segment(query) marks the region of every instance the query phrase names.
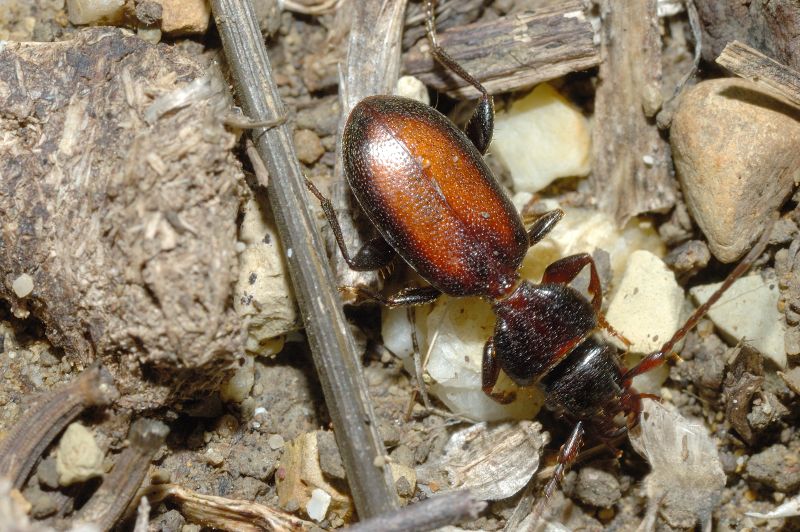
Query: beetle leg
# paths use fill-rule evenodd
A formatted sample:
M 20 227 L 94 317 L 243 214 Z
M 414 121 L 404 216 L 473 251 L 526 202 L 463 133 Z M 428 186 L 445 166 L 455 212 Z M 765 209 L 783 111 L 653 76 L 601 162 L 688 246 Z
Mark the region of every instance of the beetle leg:
M 544 284 L 548 283 L 559 284 L 570 284 L 586 266 L 590 266 L 590 279 L 588 291 L 592 298 L 592 304 L 595 310 L 599 312 L 602 302 L 602 290 L 600 285 L 599 276 L 593 258 L 588 253 L 580 253 L 560 259 L 552 263 L 546 268 L 541 281 Z
M 362 287 L 344 286 L 338 289 L 343 292 L 350 292 L 367 301 L 373 301 L 390 308 L 401 306 L 420 305 L 428 304 L 433 302 L 443 293 L 432 286 L 406 288 L 390 296 L 386 296 Z
M 583 443 L 584 428 L 583 421 L 578 421 L 575 426 L 569 438 L 560 449 L 557 464 L 552 477 L 548 482 L 541 497 L 537 503 L 533 513 L 533 518 L 534 522 L 538 521 L 555 489 L 561 482 L 578 455 Z
M 589 253 L 581 253 L 562 258 L 550 264 L 546 269 L 542 279 L 542 283 L 568 284 L 575 279 L 582 269 L 588 265 L 590 269 L 590 279 L 588 291 L 592 298 L 591 302 L 598 318 L 598 324 L 629 347 L 632 343 L 609 324 L 601 311 L 602 299 L 602 290 L 595 262 Z
M 482 389 L 485 394 L 500 404 L 507 404 L 513 402 L 517 396 L 514 392 L 494 392 L 493 390 L 499 376 L 501 368 L 497 361 L 494 346 L 494 340 L 492 336 L 485 344 L 483 352 L 482 365 Z
M 465 133 L 481 154 L 485 154 L 488 148 L 492 138 L 494 122 L 494 107 L 492 97 L 484 86 L 448 54 L 443 50 L 438 41 L 436 30 L 434 9 L 432 0 L 426 0 L 426 26 L 428 38 L 431 46 L 431 53 L 438 62 L 478 90 L 481 96 L 476 107 L 465 128 Z
M 333 232 L 336 241 L 344 259 L 350 268 L 356 271 L 371 271 L 380 269 L 388 265 L 394 257 L 396 251 L 381 237 L 377 237 L 367 242 L 356 252 L 355 256 L 351 257 L 344 241 L 343 234 L 334 209 L 329 199 L 324 196 L 310 180 L 306 179 L 305 182 L 308 189 L 319 201 L 328 222 Z
M 529 246 L 530 248 L 539 242 L 551 231 L 564 215 L 564 212 L 560 209 L 555 209 L 545 213 L 536 220 L 527 232 L 528 236 Z

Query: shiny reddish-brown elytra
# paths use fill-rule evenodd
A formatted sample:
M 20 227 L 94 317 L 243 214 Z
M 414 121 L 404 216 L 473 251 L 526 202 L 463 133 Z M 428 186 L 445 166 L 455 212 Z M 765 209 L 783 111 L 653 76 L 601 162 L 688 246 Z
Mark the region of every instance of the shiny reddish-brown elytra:
M 490 301 L 497 318 L 493 336 L 486 341 L 483 357 L 482 390 L 497 401 L 506 402 L 514 397 L 492 391 L 502 368 L 519 386 L 537 384 L 545 390 L 547 405 L 576 424 L 570 437 L 560 451 L 556 471 L 545 490 L 545 501 L 578 453 L 587 430 L 605 441 L 625 431 L 614 422 L 619 413 L 627 417 L 629 426 L 636 424 L 642 396 L 631 387 L 633 377 L 659 366 L 671 353 L 672 348 L 700 319 L 736 278 L 745 272 L 767 245 L 765 236 L 715 292 L 660 349 L 629 370 L 620 365 L 618 349 L 597 334 L 602 327 L 615 334 L 600 312 L 603 295 L 593 257 L 584 253 L 563 258 L 548 266 L 539 285 L 519 278 L 518 269 L 528 248 L 541 240 L 564 215 L 560 209 L 544 214 L 526 231 L 519 216 L 482 159 L 493 132 L 493 102 L 485 88 L 442 50 L 436 42 L 432 6 L 429 0 L 427 23 L 433 54 L 439 62 L 479 90 L 482 95 L 464 133 L 436 110 L 413 100 L 392 96 L 375 96 L 364 99 L 350 112 L 342 138 L 345 174 L 356 199 L 381 236 L 367 243 L 352 257 L 347 250 L 333 207 L 309 181 L 308 188 L 319 198 L 343 256 L 352 269 L 373 270 L 387 265 L 397 253 L 431 285 L 424 288 L 409 288 L 389 297 L 360 290 L 363 294 L 388 306 L 431 303 L 443 293 L 454 296 L 478 296 Z M 589 299 L 569 285 L 586 266 L 590 267 Z
M 461 296 L 499 297 L 508 291 L 517 277 L 517 271 L 528 246 L 524 227 L 512 204 L 502 192 L 477 149 L 450 121 L 429 106 L 401 97 L 377 96 L 362 100 L 349 115 L 343 138 L 343 154 L 346 174 L 353 192 L 362 208 L 392 248 L 402 251 L 403 258 L 433 286 L 445 293 Z

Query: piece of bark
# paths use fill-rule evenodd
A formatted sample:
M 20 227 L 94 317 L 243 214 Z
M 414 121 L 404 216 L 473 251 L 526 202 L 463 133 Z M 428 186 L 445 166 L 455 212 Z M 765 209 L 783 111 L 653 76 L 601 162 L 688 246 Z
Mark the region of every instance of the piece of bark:
M 600 209 L 614 216 L 621 227 L 632 217 L 645 212 L 664 212 L 674 205 L 676 194 L 674 180 L 670 177 L 668 145 L 661 137 L 653 118 L 661 107 L 661 42 L 657 17 L 656 0 L 633 0 L 623 3 L 606 0 L 599 0 L 602 25 L 602 62 L 599 73 L 600 82 L 596 93 L 593 138 L 594 163 L 590 183 L 593 193 L 593 200 Z
M 48 338 L 78 366 L 100 357 L 114 377 L 127 407 L 160 407 L 174 394 L 186 395 L 216 387 L 242 351 L 241 326 L 232 305 L 232 288 L 236 278 L 236 219 L 241 198 L 242 169 L 231 151 L 237 138 L 224 127 L 219 111 L 230 106 L 225 81 L 176 48 L 153 45 L 120 30 L 98 28 L 75 32 L 70 40 L 48 43 L 4 43 L 0 48 L 0 129 L 5 133 L 0 148 L 0 298 L 8 300 L 16 316 L 36 315 L 45 325 Z M 156 103 L 178 92 L 185 94 L 166 107 Z M 143 379 L 140 364 L 149 364 L 155 379 Z M 24 277 L 33 283 L 21 292 L 16 281 Z
M 795 70 L 800 70 L 800 3 L 796 0 L 752 0 L 747 2 L 740 0 L 694 0 L 702 22 L 703 32 L 703 58 L 712 63 L 730 41 L 739 40 Z
M 340 139 L 347 117 L 354 106 L 368 95 L 393 94 L 400 70 L 401 36 L 406 0 L 392 0 L 374 1 L 352 0 L 341 5 L 337 17 L 346 16 L 352 19 L 346 60 L 342 71 L 339 91 L 341 113 L 338 138 Z M 352 254 L 377 233 L 360 210 L 344 177 L 341 152 L 341 142 L 337 142 L 337 159 L 330 197 L 339 218 L 345 243 Z M 339 285 L 380 289 L 381 283 L 378 272 L 356 272 L 349 269 L 330 233 L 328 246 L 335 274 Z
M 748 79 L 766 87 L 784 97 L 797 106 L 800 106 L 800 72 L 790 68 L 750 47 L 738 41 L 733 41 L 727 45 L 716 61 L 719 64 L 742 78 Z
M 536 10 L 519 13 L 492 20 L 455 28 L 439 34 L 441 44 L 446 51 L 469 72 L 483 83 L 490 93 L 510 92 L 574 72 L 588 69 L 600 64 L 600 49 L 595 32 L 586 14 L 584 1 L 571 0 L 559 5 L 546 5 Z M 416 76 L 427 85 L 459 97 L 475 98 L 479 95 L 476 89 L 436 63 L 430 53 L 430 47 L 426 40 L 422 40 L 405 56 L 404 69 L 407 74 Z

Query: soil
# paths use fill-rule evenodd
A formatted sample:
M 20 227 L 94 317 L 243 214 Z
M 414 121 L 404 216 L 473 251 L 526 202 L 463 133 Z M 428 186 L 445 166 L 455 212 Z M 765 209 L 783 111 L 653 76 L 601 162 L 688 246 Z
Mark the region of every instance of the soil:
M 308 347 L 302 333 L 292 332 L 278 355 L 255 358 L 253 389 L 242 402 L 224 402 L 218 386 L 244 354 L 230 306 L 219 303 L 229 296 L 217 294 L 203 304 L 221 308 L 215 338 L 218 364 L 170 359 L 174 347 L 159 344 L 156 336 L 191 326 L 144 315 L 140 326 L 162 328 L 145 338 L 150 344 L 111 349 L 117 359 L 102 355 L 121 381 L 122 400 L 110 410 L 91 409 L 78 419 L 91 428 L 110 465 L 124 446 L 130 419 L 143 414 L 163 420 L 172 429 L 165 447 L 156 454 L 149 476 L 209 495 L 252 501 L 308 518 L 301 509 L 279 497 L 277 477 L 285 475 L 281 461 L 290 441 L 316 430 L 319 464 L 325 482 L 346 493 L 346 479 Z M 707 321 L 685 338 L 681 362 L 673 367 L 662 392 L 663 401 L 676 405 L 683 416 L 702 421 L 716 441 L 727 482 L 713 517 L 716 530 L 800 530 L 800 518 L 764 521 L 745 516 L 745 512 L 767 512 L 800 491 L 800 398 L 773 367 L 743 355 L 741 347 L 727 345 Z M 262 2 L 259 11 L 276 80 L 296 135 L 303 172 L 323 189 L 330 185 L 334 171 L 338 115 L 337 80 L 344 47 L 331 46 L 329 36 L 339 31 L 334 14 L 311 16 L 282 12 L 276 20 L 271 2 Z M 74 378 L 85 364 L 74 352 L 97 349 L 71 328 L 53 336 L 43 323 L 52 318 L 55 307 L 32 309 L 25 318 L 10 298 L 0 302 L 0 437 L 24 418 L 34 400 Z M 440 459 L 450 434 L 468 423 L 438 408 L 428 413 L 419 403 L 407 414 L 415 385 L 400 361 L 380 347 L 380 326 L 371 309 L 350 313 L 356 328 L 364 332 L 364 371 L 384 442 L 393 461 L 412 469 Z M 650 468 L 624 441 L 618 460 L 610 450 L 578 464 L 564 481 L 564 494 L 554 495 L 548 512 L 575 530 L 635 530 L 643 520 L 649 504 L 642 483 Z M 74 32 L 59 0 L 0 0 L 0 40 L 55 42 Z M 685 287 L 722 278 L 727 270 L 709 257 L 700 233 L 684 223 L 685 208 L 680 204 L 673 215 L 654 216 L 672 257 L 671 264 Z M 60 488 L 54 474 L 54 448 L 48 448 L 22 492 L 31 505 L 30 516 L 48 526 L 63 527 L 97 486 L 91 483 L 71 488 Z M 675 84 L 692 60 L 691 38 L 674 38 L 676 30 L 692 35 L 685 12 L 666 21 L 665 79 Z M 224 210 L 230 225 L 193 249 L 199 258 L 208 242 L 226 251 L 236 246 L 237 205 L 248 195 L 238 161 L 229 179 L 239 181 L 227 202 L 212 208 Z M 443 16 L 442 27 L 500 16 L 535 2 L 500 0 L 464 3 L 466 11 Z M 152 505 L 149 530 L 186 531 L 202 530 L 168 501 Z M 203 65 L 222 48 L 213 29 L 205 36 L 167 41 L 163 53 L 176 46 Z M 466 530 L 501 530 L 519 497 L 492 503 L 479 519 L 458 525 Z M 201 157 L 201 165 L 228 165 L 224 155 L 202 158 L 221 144 L 250 171 L 240 138 L 214 141 L 190 157 Z M 556 416 L 543 412 L 539 420 L 551 435 L 542 463 L 551 464 L 570 427 Z M 234 264 L 216 264 L 215 274 L 192 280 L 191 289 L 213 294 L 218 289 L 201 283 L 232 284 Z M 590 74 L 563 78 L 558 85 L 589 113 L 592 101 L 585 97 Z M 435 480 L 411 490 L 407 482 L 397 482 L 405 503 L 421 500 L 441 489 Z M 777 267 L 791 302 L 800 283 L 800 271 L 777 258 Z M 69 314 L 71 305 L 83 306 L 85 294 L 52 290 L 48 297 L 68 307 L 56 311 Z M 119 320 L 119 302 L 94 303 L 96 319 Z M 654 516 L 656 530 L 679 530 L 667 509 Z M 348 514 L 345 510 L 317 524 L 322 528 L 344 526 Z M 180 393 L 165 388 L 179 385 L 161 374 L 171 373 L 171 363 L 182 370 Z M 795 225 L 779 247 L 797 250 L 799 240 Z M 408 27 L 407 36 L 424 37 L 419 19 Z M 196 329 L 197 352 L 210 341 Z M 575 187 L 554 191 L 574 201 Z M 453 108 L 453 101 L 441 95 L 440 107 Z M 793 201 L 784 214 L 797 221 Z M 122 214 L 115 224 L 133 223 Z M 188 164 L 179 158 L 167 164 Z M 800 361 L 790 357 L 790 369 Z M 63 218 L 50 223 L 68 224 Z

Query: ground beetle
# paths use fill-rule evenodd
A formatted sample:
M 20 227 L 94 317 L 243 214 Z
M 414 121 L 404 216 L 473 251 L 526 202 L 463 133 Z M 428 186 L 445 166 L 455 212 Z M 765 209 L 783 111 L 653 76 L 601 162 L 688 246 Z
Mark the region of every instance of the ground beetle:
M 734 280 L 744 273 L 767 246 L 765 235 L 710 299 L 698 309 L 663 347 L 629 370 L 622 366 L 618 349 L 597 334 L 602 327 L 616 335 L 601 315 L 602 291 L 594 261 L 588 253 L 572 255 L 548 265 L 539 285 L 519 278 L 518 270 L 528 248 L 541 240 L 564 215 L 559 209 L 544 214 L 526 231 L 519 215 L 482 159 L 492 138 L 494 111 L 491 94 L 440 47 L 435 32 L 432 2 L 427 0 L 427 29 L 433 55 L 440 63 L 476 88 L 482 95 L 463 133 L 435 109 L 413 100 L 394 96 L 372 96 L 358 103 L 348 117 L 342 140 L 345 174 L 356 199 L 381 236 L 367 243 L 352 257 L 347 250 L 332 204 L 307 180 L 308 187 L 320 201 L 343 256 L 352 269 L 364 271 L 385 267 L 397 253 L 431 285 L 427 287 L 409 288 L 389 297 L 362 291 L 368 297 L 388 306 L 432 303 L 442 293 L 454 296 L 478 296 L 490 301 L 497 318 L 493 336 L 484 344 L 482 383 L 484 392 L 499 402 L 509 402 L 514 396 L 492 392 L 501 368 L 519 386 L 538 384 L 545 392 L 547 405 L 574 423 L 574 429 L 559 453 L 557 469 L 541 500 L 545 502 L 578 454 L 587 431 L 607 443 L 637 423 L 642 396 L 631 386 L 632 378 L 662 364 L 672 353 L 672 348 L 705 314 Z M 590 267 L 589 299 L 569 285 L 586 266 Z M 620 426 L 614 419 L 621 414 L 627 418 L 627 426 Z

